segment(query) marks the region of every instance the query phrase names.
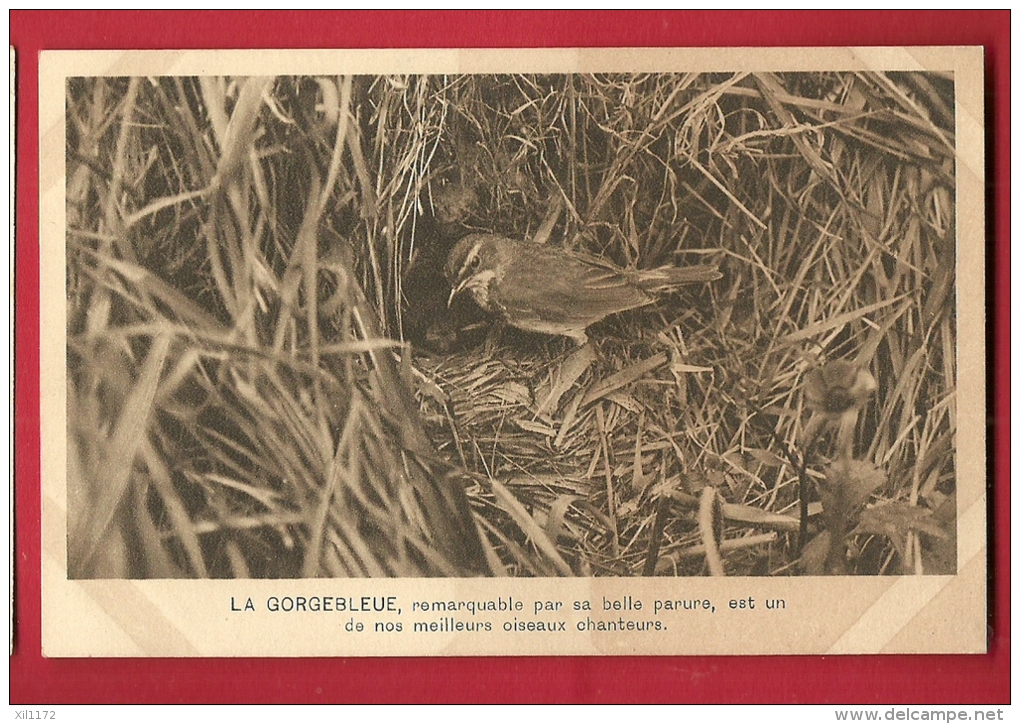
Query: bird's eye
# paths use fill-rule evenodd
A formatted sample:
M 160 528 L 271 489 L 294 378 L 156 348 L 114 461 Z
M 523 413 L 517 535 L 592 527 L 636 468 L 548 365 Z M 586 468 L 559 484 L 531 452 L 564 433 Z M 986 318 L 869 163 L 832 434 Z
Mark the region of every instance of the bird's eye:
M 480 261 L 480 257 L 476 255 L 469 263 L 469 269 L 473 271 L 479 267 Z

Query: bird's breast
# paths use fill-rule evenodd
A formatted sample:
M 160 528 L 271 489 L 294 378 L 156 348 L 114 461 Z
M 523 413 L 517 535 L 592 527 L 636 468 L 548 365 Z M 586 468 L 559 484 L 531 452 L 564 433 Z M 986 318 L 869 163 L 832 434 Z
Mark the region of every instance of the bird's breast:
M 491 270 L 480 272 L 469 282 L 468 287 L 473 298 L 478 306 L 487 311 L 494 311 L 492 296 L 490 293 L 491 286 L 496 282 L 496 273 Z

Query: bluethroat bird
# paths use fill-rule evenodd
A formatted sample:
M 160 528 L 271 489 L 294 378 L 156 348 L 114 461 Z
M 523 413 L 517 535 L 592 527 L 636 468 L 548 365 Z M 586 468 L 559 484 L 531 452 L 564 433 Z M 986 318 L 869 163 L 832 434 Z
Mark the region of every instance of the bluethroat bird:
M 458 242 L 448 256 L 445 272 L 452 288 L 448 303 L 466 289 L 482 309 L 500 316 L 510 325 L 522 330 L 569 337 L 579 345 L 587 343 L 586 328 L 609 315 L 651 304 L 660 294 L 685 284 L 712 281 L 722 277 L 715 266 L 663 267 L 644 270 L 620 268 L 598 258 L 552 246 L 526 242 L 489 234 L 471 234 Z

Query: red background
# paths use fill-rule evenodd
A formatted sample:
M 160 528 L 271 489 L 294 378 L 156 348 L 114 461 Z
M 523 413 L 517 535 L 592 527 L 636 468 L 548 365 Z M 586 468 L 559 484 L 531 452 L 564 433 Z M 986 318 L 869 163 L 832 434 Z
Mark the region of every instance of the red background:
M 16 379 L 16 651 L 10 662 L 10 703 L 412 702 L 955 703 L 1009 703 L 1010 626 L 1009 611 L 1009 282 L 1009 11 L 884 11 L 460 12 L 177 12 L 11 11 L 9 39 L 18 52 L 17 110 Z M 38 213 L 38 147 L 37 102 L 38 51 L 44 49 L 412 47 L 745 46 L 906 45 L 980 45 L 985 47 L 989 216 L 989 345 L 995 367 L 990 379 L 991 471 L 995 485 L 991 511 L 990 654 L 979 656 L 711 657 L 368 659 L 44 659 L 40 652 L 40 589 Z

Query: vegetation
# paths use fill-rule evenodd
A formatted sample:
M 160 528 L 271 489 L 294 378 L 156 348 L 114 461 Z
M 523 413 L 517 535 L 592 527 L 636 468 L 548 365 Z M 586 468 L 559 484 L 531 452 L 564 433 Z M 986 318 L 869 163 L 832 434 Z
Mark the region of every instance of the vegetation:
M 67 84 L 68 562 L 71 577 L 548 576 L 876 574 L 955 571 L 955 175 L 953 79 L 934 73 L 878 72 L 246 78 L 79 78 Z M 724 279 L 606 319 L 589 330 L 590 346 L 508 330 L 497 336 L 466 296 L 450 306 L 441 264 L 458 236 L 479 229 L 581 249 L 627 267 L 716 262 Z

